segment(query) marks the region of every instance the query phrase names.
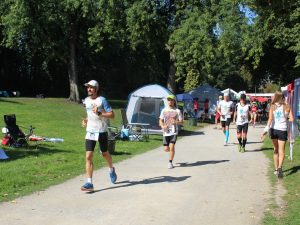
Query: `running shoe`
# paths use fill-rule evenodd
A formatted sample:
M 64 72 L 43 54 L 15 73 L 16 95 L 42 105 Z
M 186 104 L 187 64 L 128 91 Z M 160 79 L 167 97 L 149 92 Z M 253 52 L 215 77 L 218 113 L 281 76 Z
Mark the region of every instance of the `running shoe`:
M 278 176 L 277 175 L 277 169 L 274 170 L 274 175 Z
M 227 146 L 228 144 L 228 142 L 224 141 L 224 146 Z
M 82 191 L 93 192 L 94 190 L 93 184 L 92 183 L 88 183 L 88 182 L 84 184 L 81 188 Z
M 283 178 L 283 175 L 282 168 L 278 168 L 277 171 L 277 177 L 279 178 Z
M 174 167 L 172 163 L 170 161 L 168 164 L 168 169 L 173 169 Z
M 112 171 L 109 172 L 110 178 L 112 183 L 115 184 L 117 180 L 117 175 L 115 171 L 115 169 L 113 166 Z
M 241 150 L 242 146 L 240 145 L 238 145 L 238 151 L 241 152 Z
M 242 146 L 241 149 L 241 153 L 244 153 L 245 151 L 245 147 Z

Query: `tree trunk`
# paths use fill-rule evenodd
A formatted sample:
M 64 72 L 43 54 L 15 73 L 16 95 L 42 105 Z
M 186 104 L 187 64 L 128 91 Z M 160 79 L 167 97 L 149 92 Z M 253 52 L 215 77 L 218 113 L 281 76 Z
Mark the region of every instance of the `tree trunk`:
M 80 102 L 79 92 L 78 87 L 78 77 L 76 63 L 76 37 L 77 33 L 76 30 L 76 26 L 73 22 L 71 25 L 71 30 L 69 42 L 69 50 L 70 50 L 68 62 L 68 71 L 70 87 L 70 93 L 69 100 L 71 101 Z
M 169 49 L 170 53 L 170 61 L 168 73 L 167 88 L 174 93 L 176 92 L 176 84 L 175 77 L 176 71 L 175 62 L 175 58 L 173 54 L 172 54 L 170 50 Z

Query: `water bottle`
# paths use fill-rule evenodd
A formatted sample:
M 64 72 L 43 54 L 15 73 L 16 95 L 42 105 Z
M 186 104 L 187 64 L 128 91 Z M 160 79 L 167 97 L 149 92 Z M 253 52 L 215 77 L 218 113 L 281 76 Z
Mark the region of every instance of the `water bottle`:
M 60 138 L 46 138 L 45 141 L 58 143 L 59 142 L 64 142 L 64 139 Z

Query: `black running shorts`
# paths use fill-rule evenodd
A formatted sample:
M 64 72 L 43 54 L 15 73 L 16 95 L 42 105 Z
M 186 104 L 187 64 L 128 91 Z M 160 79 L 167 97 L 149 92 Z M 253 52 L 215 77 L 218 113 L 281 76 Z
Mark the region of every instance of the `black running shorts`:
M 227 126 L 229 127 L 229 126 L 231 122 L 231 118 L 227 118 L 227 120 L 225 121 L 221 121 L 221 124 L 223 128 Z
M 108 150 L 108 133 L 106 132 L 102 133 L 99 133 L 98 144 L 99 142 L 100 151 L 103 152 L 107 152 Z M 97 142 L 93 140 L 86 139 L 85 145 L 86 147 L 86 151 L 94 151 L 94 149 L 96 145 Z
M 163 146 L 169 146 L 170 143 L 175 144 L 177 139 L 177 135 L 173 135 L 169 136 L 163 136 Z
M 248 123 L 246 123 L 242 125 L 237 125 L 237 133 L 241 133 L 242 132 L 247 133 L 248 129 Z
M 270 131 L 270 138 L 272 139 L 276 139 L 282 141 L 287 141 L 288 133 L 287 131 L 276 130 L 276 129 L 271 128 Z

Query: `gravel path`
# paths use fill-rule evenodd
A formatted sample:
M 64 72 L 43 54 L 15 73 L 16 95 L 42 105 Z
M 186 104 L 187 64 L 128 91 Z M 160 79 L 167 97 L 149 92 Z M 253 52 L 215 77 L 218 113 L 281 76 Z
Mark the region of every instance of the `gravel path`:
M 168 156 L 161 147 L 116 164 L 116 170 L 118 174 L 118 183 L 114 185 L 109 183 L 107 167 L 94 172 L 94 179 L 95 192 L 91 194 L 81 192 L 80 187 L 86 178 L 83 174 L 62 184 L 51 187 L 47 190 L 0 204 L 0 225 L 71 225 L 151 225 L 235 225 L 260 224 L 265 209 L 270 199 L 271 187 L 267 178 L 268 160 L 260 150 L 262 144 L 259 137 L 263 127 L 249 128 L 248 144 L 246 148 L 247 152 L 241 154 L 237 150 L 237 143 L 234 125 L 231 125 L 229 142 L 229 146 L 223 146 L 224 134 L 219 130 L 213 129 L 213 126 L 208 126 L 198 131 L 194 135 L 185 137 L 179 140 L 176 145 L 175 169 L 167 169 Z

